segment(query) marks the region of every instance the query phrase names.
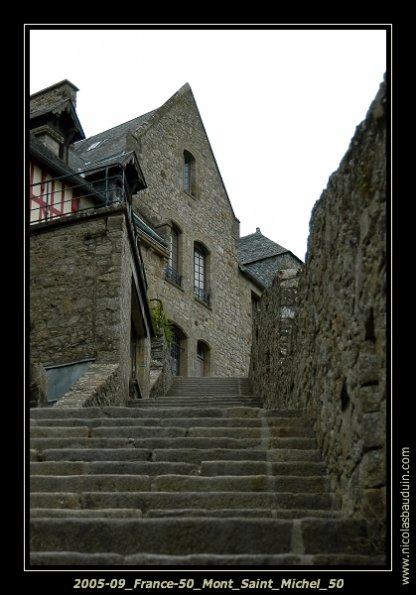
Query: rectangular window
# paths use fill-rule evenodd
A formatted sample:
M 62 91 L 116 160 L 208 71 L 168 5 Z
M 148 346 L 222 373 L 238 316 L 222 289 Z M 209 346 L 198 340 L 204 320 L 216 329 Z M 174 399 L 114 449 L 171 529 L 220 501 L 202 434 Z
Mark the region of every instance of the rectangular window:
M 206 256 L 199 247 L 194 247 L 194 292 L 197 297 L 206 304 L 209 305 L 209 295 L 207 292 L 207 285 Z
M 200 290 L 205 291 L 205 258 L 203 253 L 196 248 L 194 254 L 194 285 L 196 290 Z

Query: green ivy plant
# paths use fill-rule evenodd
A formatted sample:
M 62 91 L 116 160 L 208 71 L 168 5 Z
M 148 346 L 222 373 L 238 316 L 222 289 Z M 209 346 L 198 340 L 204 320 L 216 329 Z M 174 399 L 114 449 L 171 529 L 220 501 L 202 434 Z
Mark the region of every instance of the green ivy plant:
M 167 317 L 166 313 L 164 309 L 163 304 L 160 300 L 152 300 L 150 303 L 150 309 L 154 326 L 157 334 L 160 335 L 164 335 L 166 340 L 169 344 L 172 342 L 174 334 L 172 324 Z

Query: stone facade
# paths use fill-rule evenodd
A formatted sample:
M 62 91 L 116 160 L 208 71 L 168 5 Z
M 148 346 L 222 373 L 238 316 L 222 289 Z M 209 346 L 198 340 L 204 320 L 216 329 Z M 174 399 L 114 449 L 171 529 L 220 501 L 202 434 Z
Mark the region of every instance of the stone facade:
M 383 84 L 364 121 L 357 129 L 345 156 L 313 210 L 310 226 L 306 264 L 298 276 L 297 296 L 293 293 L 289 301 L 292 313 L 296 302 L 297 313 L 290 330 L 286 358 L 281 317 L 275 315 L 286 303 L 287 287 L 278 279 L 262 300 L 256 333 L 260 337 L 253 349 L 251 369 L 254 382 L 259 382 L 265 404 L 274 407 L 301 407 L 311 421 L 330 473 L 333 489 L 339 496 L 345 513 L 352 516 L 363 516 L 379 524 L 376 540 L 383 544 L 386 501 L 386 166 L 385 84 Z M 263 377 L 266 353 L 270 355 L 269 376 Z
M 119 382 L 114 395 L 114 402 L 125 402 L 129 394 L 132 365 L 131 345 L 132 325 L 136 327 L 137 342 L 135 356 L 139 382 L 143 397 L 147 397 L 150 389 L 150 380 L 145 372 L 150 366 L 150 340 L 149 331 L 141 313 L 141 292 L 135 260 L 138 256 L 133 241 L 132 228 L 123 206 L 115 206 L 88 212 L 88 216 L 75 215 L 32 226 L 30 239 L 31 357 L 36 361 L 41 361 L 45 366 L 68 363 L 87 358 L 94 358 L 96 364 L 119 364 Z
M 190 87 L 186 85 L 151 117 L 135 134 L 137 140 L 136 149 L 148 188 L 139 193 L 135 206 L 153 225 L 156 230 L 169 242 L 173 225 L 179 232 L 179 271 L 182 277 L 181 287 L 163 278 L 163 267 L 167 264 L 150 249 L 144 249 L 143 254 L 149 286 L 149 297 L 162 300 L 169 319 L 182 331 L 180 376 L 197 376 L 197 344 L 202 341 L 209 349 L 209 361 L 204 372 L 209 376 L 246 376 L 248 370 L 251 340 L 251 318 L 248 322 L 247 314 L 251 311 L 249 283 L 240 277 L 238 255 L 239 223 L 234 214 L 227 195 L 193 96 Z M 207 290 L 209 294 L 209 305 L 205 304 L 194 295 L 194 247 L 195 241 L 205 247 L 207 254 Z M 194 158 L 194 181 L 193 194 L 185 191 L 183 185 L 184 151 L 188 151 Z

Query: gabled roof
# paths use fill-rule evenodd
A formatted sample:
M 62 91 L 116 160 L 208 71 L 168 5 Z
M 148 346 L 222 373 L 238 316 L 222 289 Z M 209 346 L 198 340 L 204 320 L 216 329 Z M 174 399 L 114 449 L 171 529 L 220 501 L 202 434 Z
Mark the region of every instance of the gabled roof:
M 237 220 L 217 163 L 196 102 L 189 83 L 186 83 L 160 107 L 136 118 L 76 143 L 72 147 L 78 156 L 84 160 L 86 165 L 93 164 L 95 161 L 104 159 L 111 153 L 127 150 L 128 136 L 132 134 L 135 138 L 139 138 L 152 124 L 156 122 L 166 114 L 176 102 L 180 100 L 185 94 L 190 93 L 203 129 L 207 139 L 213 161 L 224 190 L 229 205 L 232 213 L 236 220 Z
M 239 260 L 242 265 L 247 264 L 289 252 L 288 250 L 274 242 L 262 234 L 259 227 L 255 233 L 239 238 Z
M 63 112 L 67 112 L 73 124 L 73 128 L 78 134 L 74 139 L 79 141 L 86 138 L 83 130 L 74 105 L 70 99 L 60 99 L 55 102 L 46 106 L 37 109 L 31 105 L 30 112 L 31 129 L 36 126 L 35 120 L 49 113 L 60 116 Z

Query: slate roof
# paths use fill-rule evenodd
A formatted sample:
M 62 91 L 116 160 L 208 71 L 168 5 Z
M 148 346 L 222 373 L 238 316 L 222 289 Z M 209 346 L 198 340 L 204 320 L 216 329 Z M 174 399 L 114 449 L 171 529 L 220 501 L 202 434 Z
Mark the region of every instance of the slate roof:
M 274 242 L 262 234 L 261 233 L 258 227 L 256 233 L 239 238 L 239 259 L 241 264 L 247 264 L 289 252 L 288 250 Z
M 136 130 L 150 119 L 150 117 L 158 110 L 154 110 L 145 114 L 105 131 L 73 144 L 72 149 L 79 158 L 83 159 L 86 165 L 107 159 L 109 156 L 126 151 L 127 137 L 128 133 Z
M 287 268 L 298 267 L 302 265 L 302 261 L 290 251 L 262 235 L 258 227 L 255 233 L 243 237 L 239 239 L 239 267 L 242 273 L 258 286 L 261 290 L 270 286 L 277 272 L 282 269 Z

